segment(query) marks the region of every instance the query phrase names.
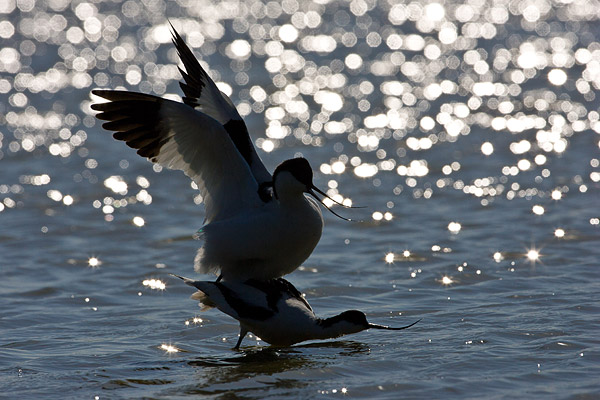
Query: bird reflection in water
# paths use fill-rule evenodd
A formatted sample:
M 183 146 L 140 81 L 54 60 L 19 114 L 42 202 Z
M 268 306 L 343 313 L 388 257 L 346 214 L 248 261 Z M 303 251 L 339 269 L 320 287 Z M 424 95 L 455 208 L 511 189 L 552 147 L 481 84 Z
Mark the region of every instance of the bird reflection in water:
M 269 347 L 248 347 L 231 357 L 200 357 L 188 362 L 190 366 L 198 368 L 198 385 L 187 390 L 193 393 L 207 395 L 223 393 L 223 390 L 243 390 L 244 386 L 255 391 L 262 388 L 272 394 L 272 390 L 294 387 L 305 387 L 312 384 L 312 380 L 306 379 L 308 375 L 322 373 L 332 366 L 340 363 L 340 357 L 351 357 L 362 354 L 368 354 L 371 350 L 369 346 L 363 343 L 346 340 L 308 343 L 285 348 Z M 260 384 L 255 381 L 256 377 L 268 376 L 274 377 L 270 380 L 261 379 Z M 340 388 L 336 391 L 344 393 L 347 388 Z M 214 391 L 215 386 L 219 388 L 219 393 Z

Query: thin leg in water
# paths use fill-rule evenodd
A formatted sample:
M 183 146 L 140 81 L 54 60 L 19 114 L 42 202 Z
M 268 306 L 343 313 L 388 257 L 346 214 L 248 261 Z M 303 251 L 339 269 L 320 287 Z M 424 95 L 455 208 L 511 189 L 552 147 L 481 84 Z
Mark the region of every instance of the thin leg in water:
M 234 348 L 235 349 L 239 349 L 243 339 L 248 332 L 246 329 L 241 326 L 240 327 L 240 331 L 239 338 Z

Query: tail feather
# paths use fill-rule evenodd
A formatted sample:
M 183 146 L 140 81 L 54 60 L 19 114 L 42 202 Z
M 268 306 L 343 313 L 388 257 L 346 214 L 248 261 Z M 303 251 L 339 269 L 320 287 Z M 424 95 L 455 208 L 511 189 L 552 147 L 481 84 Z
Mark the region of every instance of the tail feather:
M 201 291 L 196 292 L 190 296 L 191 299 L 196 300 L 199 302 L 199 306 L 201 307 L 201 311 L 206 311 L 217 306 L 209 297 L 208 295 Z
M 195 287 L 194 283 L 195 281 L 189 278 L 184 277 L 176 274 L 171 273 L 170 275 L 174 277 L 178 278 L 182 280 L 187 284 Z
M 200 290 L 191 295 L 190 298 L 199 302 L 199 306 L 201 307 L 201 311 L 205 311 L 216 307 L 216 305 L 210 298 L 207 294 Z M 195 281 L 189 278 L 188 278 L 174 274 L 169 274 L 180 279 L 184 281 L 187 285 L 192 286 L 198 289 Z

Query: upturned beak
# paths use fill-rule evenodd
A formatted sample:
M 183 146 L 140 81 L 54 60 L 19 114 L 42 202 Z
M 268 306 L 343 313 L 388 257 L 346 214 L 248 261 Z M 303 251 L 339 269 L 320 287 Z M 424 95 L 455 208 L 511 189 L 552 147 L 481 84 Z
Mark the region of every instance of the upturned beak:
M 369 323 L 368 326 L 368 328 L 382 329 L 389 330 L 401 330 L 409 328 L 418 323 L 421 319 L 418 320 L 409 325 L 401 327 L 392 327 L 381 325 Z
M 326 209 L 328 209 L 331 213 L 340 218 L 347 221 L 353 221 L 352 219 L 346 218 L 338 214 L 326 205 L 316 194 L 317 193 L 321 194 L 321 195 L 330 200 L 336 204 L 340 205 L 347 208 L 357 208 L 355 207 L 346 206 L 334 200 L 325 193 L 316 187 L 317 186 L 312 185 L 312 186 L 308 188 L 307 192 L 323 205 Z

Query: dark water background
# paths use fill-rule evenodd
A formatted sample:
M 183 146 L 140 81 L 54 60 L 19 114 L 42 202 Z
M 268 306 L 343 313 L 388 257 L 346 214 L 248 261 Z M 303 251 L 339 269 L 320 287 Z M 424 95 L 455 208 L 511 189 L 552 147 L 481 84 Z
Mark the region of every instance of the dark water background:
M 599 169 L 600 7 L 595 0 L 555 1 L 432 2 L 352 1 L 217 2 L 6 0 L 0 10 L 0 398 L 184 398 L 199 394 L 212 398 L 529 398 L 594 398 L 600 394 Z M 250 336 L 240 352 L 230 350 L 237 339 L 237 322 L 215 310 L 201 314 L 185 286 L 167 274 L 196 276 L 191 265 L 198 243 L 191 238 L 203 220 L 201 201 L 183 173 L 157 170 L 100 128 L 89 107 L 93 87 L 125 88 L 162 95 L 179 95 L 176 54 L 169 40 L 167 17 L 179 30 L 240 109 L 270 170 L 282 160 L 302 153 L 316 169 L 315 184 L 368 209 L 340 211 L 363 222 L 347 223 L 327 214 L 322 240 L 303 268 L 286 277 L 300 289 L 320 316 L 329 316 L 347 309 L 362 309 L 373 322 L 399 326 L 423 317 L 421 323 L 403 332 L 368 332 L 276 350 Z

